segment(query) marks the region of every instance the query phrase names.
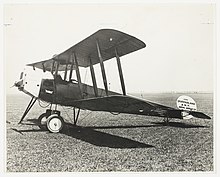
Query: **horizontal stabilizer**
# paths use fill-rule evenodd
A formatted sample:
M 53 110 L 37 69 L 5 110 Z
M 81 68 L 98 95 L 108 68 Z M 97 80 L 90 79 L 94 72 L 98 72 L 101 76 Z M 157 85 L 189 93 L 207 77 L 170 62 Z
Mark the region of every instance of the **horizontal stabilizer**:
M 210 119 L 212 118 L 207 115 L 201 112 L 196 112 L 192 111 L 191 113 L 190 111 L 190 115 L 191 115 L 198 118 L 205 119 Z

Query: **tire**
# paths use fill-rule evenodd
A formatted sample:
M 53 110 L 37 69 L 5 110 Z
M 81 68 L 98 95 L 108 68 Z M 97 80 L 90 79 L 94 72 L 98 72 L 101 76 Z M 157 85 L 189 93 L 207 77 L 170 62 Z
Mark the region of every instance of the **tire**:
M 56 114 L 54 114 L 50 115 L 47 119 L 47 128 L 50 132 L 55 133 L 59 133 L 62 129 L 64 125 L 64 121 L 62 117 Z
M 38 125 L 41 130 L 47 130 L 47 119 L 49 115 L 46 113 L 44 113 L 40 115 L 38 119 Z

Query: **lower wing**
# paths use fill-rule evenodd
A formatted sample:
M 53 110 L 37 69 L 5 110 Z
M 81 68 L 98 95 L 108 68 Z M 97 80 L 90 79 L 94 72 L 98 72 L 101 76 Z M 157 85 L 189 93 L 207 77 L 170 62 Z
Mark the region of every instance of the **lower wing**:
M 114 95 L 112 96 L 100 97 L 96 98 L 86 99 L 75 101 L 69 101 L 65 104 L 67 105 L 89 110 L 96 111 L 104 111 L 116 113 L 124 113 L 142 115 L 153 116 L 164 117 L 175 118 L 184 119 L 185 114 L 182 112 L 186 113 L 186 111 L 182 110 L 180 110 L 169 107 L 155 103 L 141 99 L 129 96 L 118 95 Z M 210 117 L 201 112 L 189 111 L 187 111 L 187 114 L 198 118 L 207 119 L 211 119 Z

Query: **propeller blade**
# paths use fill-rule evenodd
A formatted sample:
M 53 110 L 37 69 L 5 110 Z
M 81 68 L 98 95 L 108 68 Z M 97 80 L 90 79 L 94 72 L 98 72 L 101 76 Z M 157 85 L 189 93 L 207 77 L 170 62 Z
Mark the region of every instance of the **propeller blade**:
M 16 84 L 15 82 L 10 88 L 11 88 L 15 87 L 15 83 Z

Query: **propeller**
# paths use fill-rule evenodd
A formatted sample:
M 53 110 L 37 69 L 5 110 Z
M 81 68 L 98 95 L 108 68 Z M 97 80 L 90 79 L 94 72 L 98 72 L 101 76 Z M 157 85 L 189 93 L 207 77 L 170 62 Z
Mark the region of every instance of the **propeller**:
M 11 88 L 12 88 L 16 86 L 16 82 L 10 87 Z
M 20 87 L 22 84 L 22 80 L 20 81 L 18 81 L 13 84 L 10 88 L 16 87 Z

